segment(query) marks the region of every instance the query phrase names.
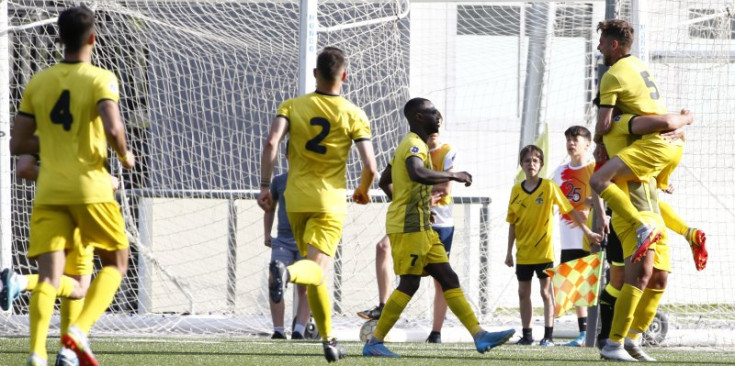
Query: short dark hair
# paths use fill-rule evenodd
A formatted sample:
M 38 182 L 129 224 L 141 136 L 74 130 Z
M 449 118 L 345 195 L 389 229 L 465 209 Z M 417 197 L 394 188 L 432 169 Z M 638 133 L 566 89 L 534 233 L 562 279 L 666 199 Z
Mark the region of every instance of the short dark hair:
M 63 10 L 60 14 L 57 21 L 60 39 L 64 46 L 66 51 L 73 52 L 79 51 L 87 40 L 94 28 L 95 16 L 94 12 L 85 6 L 78 6 Z
M 325 47 L 317 58 L 317 63 L 316 67 L 322 77 L 331 82 L 336 81 L 340 76 L 345 63 L 345 58 L 344 53 L 341 49 L 334 47 Z
M 566 138 L 581 136 L 589 141 L 591 141 L 591 133 L 586 127 L 582 126 L 575 125 L 568 128 L 564 133 Z
M 418 97 L 417 98 L 413 98 L 406 103 L 404 107 L 404 115 L 408 120 L 412 120 L 415 115 L 420 111 L 424 103 L 431 102 L 427 99 Z
M 519 156 L 519 164 L 521 164 L 523 159 L 527 154 L 531 153 L 535 153 L 540 156 L 539 157 L 541 162 L 544 163 L 544 154 L 542 150 L 538 146 L 531 144 L 532 145 L 528 145 L 521 149 Z
M 628 48 L 633 44 L 634 29 L 630 23 L 621 19 L 607 19 L 609 20 L 604 20 L 598 23 L 597 30 L 600 31 L 602 36 L 611 38 L 617 40 L 621 46 Z

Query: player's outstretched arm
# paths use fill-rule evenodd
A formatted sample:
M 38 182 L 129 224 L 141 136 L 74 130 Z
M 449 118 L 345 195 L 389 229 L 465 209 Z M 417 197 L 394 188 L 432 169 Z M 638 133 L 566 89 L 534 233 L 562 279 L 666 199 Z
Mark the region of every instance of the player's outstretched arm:
M 110 100 L 105 100 L 98 103 L 97 108 L 103 123 L 104 128 L 108 143 L 116 153 L 119 161 L 125 169 L 132 169 L 135 164 L 135 158 L 133 154 L 127 147 L 125 129 L 117 102 Z
M 10 152 L 12 155 L 33 154 L 37 154 L 39 151 L 39 144 L 38 137 L 34 134 L 36 129 L 36 123 L 34 118 L 30 116 L 20 114 L 15 117 L 13 127 L 11 131 L 10 146 Z
M 353 195 L 353 200 L 359 204 L 366 204 L 370 202 L 369 190 L 377 174 L 377 165 L 372 144 L 370 140 L 362 140 L 355 143 L 359 153 L 362 164 L 361 178 L 359 187 L 355 191 Z
M 260 174 L 260 193 L 258 199 L 258 205 L 265 211 L 272 210 L 273 202 L 270 192 L 271 179 L 278 152 L 278 145 L 288 131 L 288 120 L 282 116 L 277 116 L 273 119 L 269 133 L 264 143 L 261 159 Z
M 514 263 L 512 253 L 512 249 L 516 238 L 515 231 L 515 225 L 511 224 L 510 226 L 509 224 L 508 240 L 507 253 L 505 261 L 505 264 L 509 267 L 513 267 Z
M 466 172 L 440 172 L 425 168 L 421 159 L 415 156 L 411 156 L 406 161 L 406 166 L 408 174 L 411 180 L 426 185 L 435 185 L 441 183 L 447 182 L 452 180 L 465 183 L 465 186 L 470 186 L 472 182 L 472 176 Z
M 392 200 L 393 187 L 392 184 L 392 168 L 390 164 L 386 166 L 386 167 L 382 173 L 379 180 L 379 187 L 381 188 L 388 198 Z
M 585 235 L 589 239 L 590 244 L 597 245 L 602 241 L 602 235 L 594 232 L 587 227 L 585 218 L 582 213 L 574 209 L 568 213 L 574 222 L 582 229 Z
M 683 109 L 679 114 L 653 115 L 638 116 L 631 120 L 631 124 L 630 129 L 633 134 L 641 135 L 658 132 L 673 131 L 693 123 L 694 119 L 689 110 Z

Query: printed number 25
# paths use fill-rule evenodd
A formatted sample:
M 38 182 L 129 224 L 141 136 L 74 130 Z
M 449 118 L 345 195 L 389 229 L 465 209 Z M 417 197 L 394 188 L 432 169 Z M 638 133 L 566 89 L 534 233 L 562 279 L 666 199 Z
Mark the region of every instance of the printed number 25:
M 326 138 L 330 131 L 331 126 L 328 120 L 320 117 L 310 119 L 310 124 L 313 126 L 320 126 L 322 129 L 318 135 L 308 141 L 307 142 L 305 147 L 307 150 L 315 152 L 321 154 L 326 154 L 327 150 L 326 146 L 320 145 L 321 142 Z
M 656 100 L 658 100 L 660 96 L 659 91 L 655 83 L 651 80 L 650 79 L 650 74 L 646 71 L 644 71 L 640 73 L 645 83 L 645 84 L 649 89 L 651 88 L 655 89 L 650 94 L 651 99 Z
M 51 122 L 55 124 L 61 124 L 66 132 L 71 129 L 71 125 L 73 121 L 73 116 L 70 110 L 70 90 L 63 90 L 61 94 L 51 110 L 50 115 Z

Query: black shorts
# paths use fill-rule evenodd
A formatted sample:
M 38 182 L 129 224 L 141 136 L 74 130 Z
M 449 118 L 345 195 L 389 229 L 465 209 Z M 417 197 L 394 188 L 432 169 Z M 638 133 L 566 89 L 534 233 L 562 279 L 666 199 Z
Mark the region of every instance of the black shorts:
M 605 250 L 606 254 L 606 260 L 609 264 L 616 263 L 624 263 L 624 261 L 622 245 L 611 223 L 610 224 L 610 232 L 606 238 L 607 241 Z
M 516 264 L 516 274 L 518 281 L 528 281 L 532 280 L 534 272 L 539 279 L 549 278 L 548 274 L 543 270 L 553 268 L 553 262 L 548 263 L 534 264 L 526 264 L 528 265 L 520 264 Z
M 582 258 L 587 256 L 591 253 L 590 252 L 580 249 L 568 249 L 564 250 L 564 248 L 561 252 L 561 263 L 567 262 L 575 259 Z

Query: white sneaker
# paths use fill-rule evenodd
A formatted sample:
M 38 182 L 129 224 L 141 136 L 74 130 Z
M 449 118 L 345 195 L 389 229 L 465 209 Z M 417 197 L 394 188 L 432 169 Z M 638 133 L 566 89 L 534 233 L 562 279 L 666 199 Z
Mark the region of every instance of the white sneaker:
M 75 326 L 70 326 L 66 334 L 62 335 L 61 342 L 65 347 L 70 349 L 76 353 L 80 366 L 99 366 L 99 364 L 91 350 L 87 336 L 80 329 Z
M 656 362 L 657 360 L 646 354 L 642 349 L 638 343 L 626 338 L 624 342 L 624 348 L 627 353 L 634 358 L 639 361 L 648 362 Z
M 35 353 L 31 353 L 28 358 L 26 362 L 26 366 L 47 366 L 47 360 L 41 357 L 37 354 Z
M 56 360 L 54 366 L 79 366 L 78 358 L 75 352 L 65 347 L 62 347 L 57 355 Z
M 607 342 L 600 352 L 601 357 L 605 359 L 610 360 L 628 362 L 637 362 L 637 360 L 629 355 L 624 349 L 622 344 L 611 342 Z

